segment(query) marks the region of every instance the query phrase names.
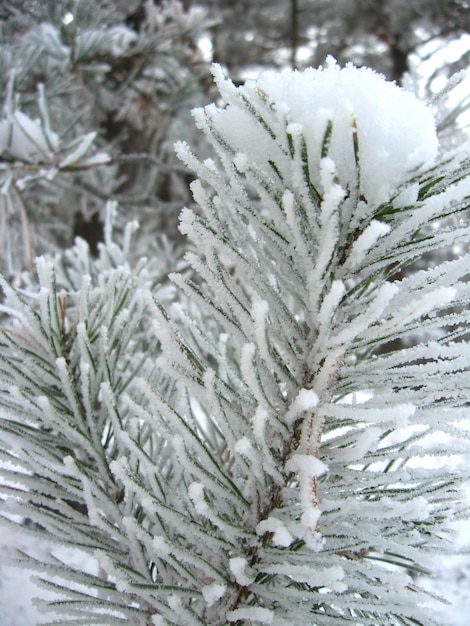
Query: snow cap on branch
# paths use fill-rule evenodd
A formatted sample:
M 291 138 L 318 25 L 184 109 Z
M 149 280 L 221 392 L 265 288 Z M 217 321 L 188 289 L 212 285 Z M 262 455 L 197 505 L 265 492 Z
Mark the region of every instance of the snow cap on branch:
M 272 158 L 272 146 L 268 146 L 263 124 L 256 125 L 250 113 L 244 110 L 243 101 L 255 102 L 261 98 L 271 104 L 286 132 L 290 135 L 295 131 L 303 135 L 308 150 L 310 175 L 315 179 L 324 148 L 328 125 L 332 124 L 331 134 L 328 139 L 328 156 L 335 164 L 342 189 L 354 189 L 356 177 L 356 158 L 359 158 L 361 176 L 360 193 L 370 203 L 379 203 L 387 200 L 391 191 L 409 176 L 410 171 L 432 163 L 437 155 L 438 144 L 432 112 L 412 94 L 404 90 L 369 68 L 356 68 L 350 64 L 341 69 L 330 56 L 323 68 L 281 72 L 265 71 L 255 80 L 250 80 L 236 90 L 218 65 L 213 66 L 213 73 L 220 91 L 229 106 L 224 110 L 211 111 L 211 125 L 241 154 L 249 154 L 253 165 L 269 172 L 267 159 Z M 195 116 L 197 125 L 206 124 L 200 109 Z M 349 136 L 351 140 L 348 145 L 344 138 Z M 360 154 L 354 154 L 357 146 Z

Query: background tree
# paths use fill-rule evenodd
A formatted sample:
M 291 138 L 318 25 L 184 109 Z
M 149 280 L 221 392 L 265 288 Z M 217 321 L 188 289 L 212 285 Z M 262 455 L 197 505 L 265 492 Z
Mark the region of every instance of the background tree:
M 0 126 L 0 149 L 2 153 L 1 239 L 3 271 L 14 277 L 24 268 L 31 269 L 35 254 L 71 244 L 75 235 L 85 237 L 96 252 L 96 242 L 101 241 L 105 199 L 118 199 L 125 221 L 136 216 L 146 227 L 148 250 L 161 232 L 175 241 L 177 209 L 188 199 L 186 171 L 175 163 L 172 146 L 176 137 L 189 136 L 190 108 L 203 102 L 207 81 L 207 67 L 202 63 L 196 43 L 201 29 L 208 26 L 201 8 L 187 12 L 177 3 L 121 3 L 95 2 L 91 11 L 88 2 L 42 2 L 2 3 L 3 26 L 0 53 L 0 85 L 5 98 Z
M 215 2 L 204 0 L 200 4 L 209 7 L 212 15 L 220 15 L 220 24 L 213 32 L 214 60 L 227 66 L 232 75 L 238 77 L 247 66 L 284 66 L 289 59 L 294 67 L 317 66 L 324 62 L 328 55 L 332 55 L 342 63 L 350 61 L 358 65 L 373 67 L 399 83 L 410 68 L 409 59 L 425 42 L 433 40 L 449 42 L 470 31 L 468 3 L 460 0 L 404 2 L 400 0 L 380 0 L 376 2 L 361 0 L 332 2 L 328 0 L 290 0 L 286 2 Z M 468 66 L 468 46 L 455 66 L 447 68 L 451 73 Z M 302 46 L 302 57 L 297 53 Z

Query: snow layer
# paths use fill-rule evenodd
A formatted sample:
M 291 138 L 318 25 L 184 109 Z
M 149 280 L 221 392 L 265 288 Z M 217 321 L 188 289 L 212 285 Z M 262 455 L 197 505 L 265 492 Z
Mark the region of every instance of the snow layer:
M 227 618 L 232 622 L 236 622 L 240 620 L 249 620 L 252 622 L 263 624 L 273 624 L 274 613 L 271 611 L 262 607 L 243 607 L 227 613 Z
M 288 134 L 304 136 L 307 148 L 322 147 L 329 122 L 334 122 L 329 142 L 328 156 L 334 163 L 343 189 L 353 188 L 356 174 L 355 165 L 355 141 L 359 149 L 361 176 L 361 192 L 368 202 L 379 203 L 388 199 L 389 193 L 415 168 L 431 164 L 437 155 L 438 145 L 432 112 L 412 94 L 387 81 L 380 75 L 368 68 L 357 69 L 351 65 L 341 68 L 330 58 L 325 67 L 318 69 L 309 68 L 303 71 L 264 72 L 255 80 L 247 81 L 241 91 L 254 103 L 260 96 L 271 101 Z M 268 144 L 262 122 L 257 128 L 252 122 L 251 114 L 241 109 L 234 98 L 233 87 L 224 77 L 221 69 L 217 65 L 213 71 L 220 90 L 229 105 L 223 112 L 217 111 L 212 120 L 214 126 L 234 147 L 238 154 L 250 154 L 250 160 L 266 171 L 266 155 L 272 155 L 272 146 Z M 322 154 L 309 154 L 309 167 L 312 178 L 316 177 Z M 195 111 L 196 124 L 202 122 L 202 111 Z M 237 166 L 242 170 L 244 164 L 238 155 Z M 344 138 L 349 136 L 351 140 L 348 146 Z
M 229 562 L 229 566 L 231 571 L 234 576 L 237 583 L 242 586 L 248 586 L 254 581 L 254 577 L 246 573 L 246 569 L 248 568 L 248 564 L 247 560 L 243 557 L 232 557 Z
M 258 523 L 256 529 L 257 535 L 262 535 L 267 532 L 273 533 L 272 540 L 275 546 L 288 547 L 293 542 L 294 538 L 284 525 L 281 520 L 271 516 Z
M 20 111 L 16 111 L 7 118 L 0 121 L 0 154 L 6 151 L 14 158 L 22 160 L 26 162 L 37 163 L 49 159 L 51 151 L 57 148 L 58 144 L 58 137 L 55 133 L 49 132 L 47 137 L 39 119 L 33 120 Z
M 219 600 L 224 594 L 226 590 L 226 586 L 222 584 L 214 583 L 204 586 L 202 589 L 202 594 L 206 602 L 209 607 Z
M 31 578 L 35 574 L 30 570 L 15 566 L 12 550 L 19 549 L 40 558 L 43 553 L 50 550 L 51 546 L 39 541 L 37 536 L 24 534 L 22 527 L 11 528 L 1 527 L 0 535 L 0 626 L 37 626 L 46 620 L 46 616 L 40 609 L 35 600 L 37 598 L 50 601 L 57 599 L 57 595 L 51 591 L 38 588 Z M 56 547 L 51 550 L 57 558 L 84 572 L 97 573 L 98 567 L 96 561 L 88 554 L 78 549 Z M 56 615 L 50 612 L 47 617 L 52 620 Z

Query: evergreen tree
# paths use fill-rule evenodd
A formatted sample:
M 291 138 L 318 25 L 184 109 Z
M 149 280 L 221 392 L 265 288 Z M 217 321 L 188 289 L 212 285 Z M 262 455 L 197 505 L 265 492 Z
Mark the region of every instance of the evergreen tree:
M 229 624 L 336 624 L 393 625 L 440 624 L 425 607 L 431 598 L 413 579 L 412 572 L 433 571 L 437 557 L 453 551 L 448 531 L 455 516 L 464 513 L 468 464 L 446 465 L 449 437 L 455 454 L 468 454 L 469 255 L 423 268 L 420 262 L 427 254 L 468 241 L 469 225 L 465 218 L 470 196 L 470 157 L 468 145 L 440 154 L 432 114 L 412 96 L 368 70 L 340 69 L 331 61 L 324 69 L 280 74 L 268 72 L 238 88 L 215 66 L 214 74 L 225 105 L 195 109 L 194 118 L 214 150 L 211 158 L 197 159 L 185 143 L 177 143 L 178 156 L 198 175 L 191 188 L 199 209 L 182 211 L 180 229 L 192 242 L 184 271 L 170 275 L 181 294 L 177 305 L 168 290 L 155 290 L 155 274 L 168 271 L 157 261 L 129 264 L 134 226 L 130 224 L 121 246 L 112 240 L 112 205 L 98 259 L 93 259 L 84 241 L 54 259 L 37 260 L 38 283 L 21 292 L 5 282 L 0 360 L 2 461 L 7 462 L 1 514 L 6 525 L 28 516 L 33 523 L 23 530 L 65 546 L 79 546 L 97 565 L 93 572 L 75 569 L 52 554 L 39 558 L 21 554 L 20 563 L 39 572 L 38 582 L 59 595 L 48 607 L 60 615 L 60 624 L 224 625 Z M 462 216 L 445 228 L 437 227 L 448 216 Z
M 92 11 L 89 2 L 41 0 L 37 2 L 4 2 L 0 14 L 0 87 L 5 95 L 0 122 L 0 186 L 0 270 L 18 281 L 23 269 L 32 270 L 35 256 L 71 246 L 76 235 L 87 239 L 95 254 L 103 235 L 104 207 L 109 198 L 119 201 L 124 222 L 136 218 L 145 226 L 141 244 L 147 251 L 152 251 L 153 241 L 163 232 L 172 241 L 178 240 L 177 217 L 182 204 L 189 201 L 186 169 L 176 162 L 172 145 L 177 138 L 191 138 L 190 108 L 205 103 L 208 71 L 200 56 L 197 41 L 208 24 L 203 10 L 195 8 L 185 12 L 178 2 L 94 2 Z

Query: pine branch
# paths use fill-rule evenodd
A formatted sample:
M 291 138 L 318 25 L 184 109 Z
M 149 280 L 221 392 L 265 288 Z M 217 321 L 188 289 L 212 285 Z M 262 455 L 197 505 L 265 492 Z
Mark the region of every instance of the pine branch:
M 342 69 L 330 62 L 324 69 L 278 74 L 269 72 L 237 89 L 216 67 L 213 72 L 226 105 L 195 110 L 196 123 L 213 147 L 214 158 L 200 162 L 183 142 L 176 145 L 179 156 L 198 177 L 192 188 L 199 211 L 182 210 L 180 231 L 194 242 L 183 272 L 170 275 L 181 293 L 178 306 L 170 306 L 153 288 L 152 265 L 144 261 L 132 271 L 126 258 L 132 247 L 130 225 L 123 248 L 113 243 L 108 221 L 100 258 L 92 261 L 82 242 L 56 262 L 38 260 L 39 287 L 32 302 L 3 281 L 1 436 L 4 458 L 16 465 L 7 475 L 5 520 L 13 513 L 30 517 L 60 545 L 75 542 L 95 560 L 96 574 L 85 574 L 51 557 L 21 559 L 42 574 L 41 584 L 60 593 L 50 608 L 60 611 L 62 623 L 218 625 L 237 622 L 267 624 L 438 624 L 426 608 L 429 598 L 409 573 L 433 571 L 436 555 L 453 551 L 444 529 L 465 508 L 462 487 L 469 478 L 464 462 L 451 467 L 438 463 L 450 454 L 442 435 L 459 439 L 455 451 L 462 459 L 468 450 L 468 255 L 426 266 L 422 259 L 468 237 L 467 222 L 436 228 L 450 214 L 465 214 L 470 199 L 468 147 L 439 157 L 432 115 L 421 103 L 368 70 Z

